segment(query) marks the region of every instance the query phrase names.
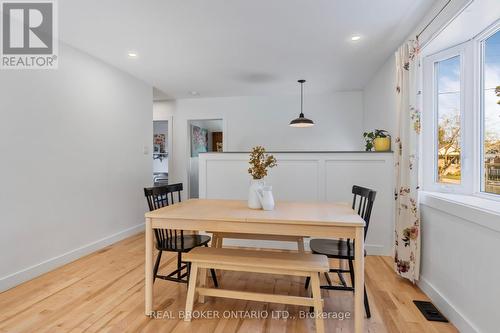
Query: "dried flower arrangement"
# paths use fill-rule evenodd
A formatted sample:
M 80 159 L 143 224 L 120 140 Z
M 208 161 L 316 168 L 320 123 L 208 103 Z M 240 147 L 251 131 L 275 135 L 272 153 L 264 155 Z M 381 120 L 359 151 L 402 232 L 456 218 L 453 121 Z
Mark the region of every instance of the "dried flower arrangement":
M 277 162 L 273 155 L 266 154 L 264 147 L 260 146 L 255 146 L 252 150 L 250 154 L 250 162 L 249 160 L 250 167 L 247 172 L 252 175 L 253 179 L 260 179 L 264 178 L 267 174 L 267 169 L 276 166 Z

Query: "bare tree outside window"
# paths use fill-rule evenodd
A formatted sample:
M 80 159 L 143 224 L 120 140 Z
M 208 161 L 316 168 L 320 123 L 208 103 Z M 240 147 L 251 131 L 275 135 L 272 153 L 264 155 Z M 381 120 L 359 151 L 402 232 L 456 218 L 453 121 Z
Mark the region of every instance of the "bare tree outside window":
M 460 184 L 461 180 L 461 112 L 460 108 L 461 104 L 460 77 L 460 57 L 456 56 L 451 58 L 437 62 L 435 66 L 437 90 L 437 145 L 437 181 L 441 183 Z

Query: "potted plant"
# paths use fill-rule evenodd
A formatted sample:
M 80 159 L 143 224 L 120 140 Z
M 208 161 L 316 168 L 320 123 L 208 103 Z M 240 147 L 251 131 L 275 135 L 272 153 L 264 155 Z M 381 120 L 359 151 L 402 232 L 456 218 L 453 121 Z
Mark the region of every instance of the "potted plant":
M 364 132 L 363 136 L 366 142 L 365 145 L 365 151 L 371 151 L 374 147 L 376 151 L 390 151 L 391 147 L 391 138 L 389 134 L 386 130 L 375 129 L 374 131 L 370 132 Z
M 267 174 L 268 168 L 272 168 L 277 165 L 277 162 L 273 155 L 266 154 L 264 147 L 260 146 L 256 146 L 251 150 L 250 156 L 248 172 L 252 177 L 251 184 L 249 190 L 248 203 L 248 207 L 254 209 L 258 209 L 262 208 L 262 206 L 259 197 L 258 191 L 264 187 L 265 183 L 263 179 Z

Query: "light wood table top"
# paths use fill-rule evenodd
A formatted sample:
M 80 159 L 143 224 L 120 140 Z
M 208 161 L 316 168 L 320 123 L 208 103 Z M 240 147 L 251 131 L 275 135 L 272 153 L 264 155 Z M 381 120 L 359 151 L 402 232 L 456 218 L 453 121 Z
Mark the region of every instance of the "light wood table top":
M 205 221 L 226 221 L 237 222 L 274 223 L 331 226 L 356 227 L 363 227 L 365 223 L 363 219 L 346 203 L 337 203 L 315 202 L 308 203 L 298 202 L 277 202 L 275 209 L 270 211 L 248 209 L 246 201 L 234 200 L 227 200 L 191 199 L 177 204 L 146 213 L 145 218 L 177 220 L 175 219 Z

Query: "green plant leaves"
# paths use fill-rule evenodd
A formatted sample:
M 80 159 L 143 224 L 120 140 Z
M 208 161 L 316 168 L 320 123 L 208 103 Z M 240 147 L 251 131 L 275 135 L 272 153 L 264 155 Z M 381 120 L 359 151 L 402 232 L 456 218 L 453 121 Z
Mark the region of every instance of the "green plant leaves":
M 388 131 L 379 129 L 375 129 L 374 131 L 368 132 L 364 132 L 363 134 L 363 138 L 364 136 L 366 142 L 365 145 L 365 150 L 370 152 L 373 148 L 373 140 L 376 138 L 383 138 L 390 137 Z

